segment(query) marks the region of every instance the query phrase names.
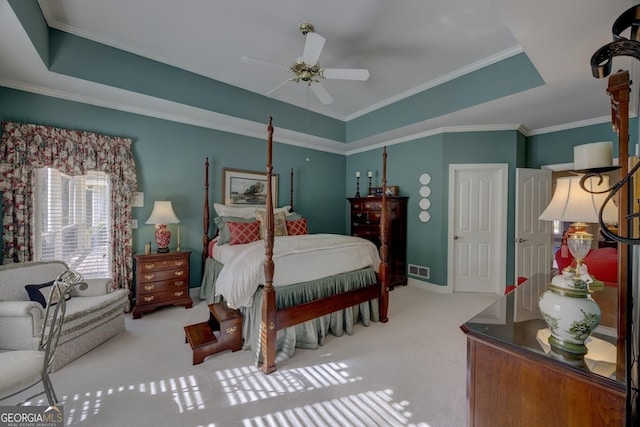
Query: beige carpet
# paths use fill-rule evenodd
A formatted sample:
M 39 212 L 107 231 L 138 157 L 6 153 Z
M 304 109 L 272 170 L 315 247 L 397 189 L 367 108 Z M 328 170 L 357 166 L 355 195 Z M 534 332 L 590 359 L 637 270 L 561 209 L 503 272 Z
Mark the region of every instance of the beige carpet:
M 54 386 L 63 403 L 67 426 L 192 426 L 215 427 L 238 426 L 388 426 L 463 427 L 466 422 L 466 337 L 458 327 L 493 302 L 498 296 L 477 294 L 445 295 L 411 287 L 401 287 L 390 293 L 389 323 L 375 323 L 368 327 L 358 324 L 351 336 L 329 337 L 319 350 L 297 350 L 293 358 L 279 362 L 276 373 L 266 376 L 253 367 L 253 353 L 246 351 L 220 353 L 192 367 L 190 346 L 184 343 L 183 326 L 207 320 L 207 304 L 194 299 L 194 308 L 167 307 L 134 320 L 127 315 L 125 331 L 51 376 Z M 42 401 L 33 400 L 33 404 L 42 405 Z

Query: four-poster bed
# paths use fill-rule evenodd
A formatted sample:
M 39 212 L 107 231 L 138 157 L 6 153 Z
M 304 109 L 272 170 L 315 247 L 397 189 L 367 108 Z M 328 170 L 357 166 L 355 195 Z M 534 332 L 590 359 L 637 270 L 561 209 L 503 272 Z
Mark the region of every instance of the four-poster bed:
M 203 221 L 203 280 L 200 299 L 206 299 L 213 313 L 215 304 L 239 308 L 243 316 L 243 338 L 252 342 L 251 349 L 256 352 L 262 371 L 267 374 L 275 371 L 276 354 L 283 341 L 290 340 L 290 332 L 295 326 L 314 329 L 312 335 L 324 336 L 325 330 L 339 322 L 347 324 L 346 331 L 350 331 L 348 324 L 361 317 L 382 322 L 387 322 L 389 281 L 387 236 L 388 232 L 388 213 L 386 195 L 382 197 L 381 244 L 380 250 L 367 240 L 351 236 L 325 235 L 276 236 L 276 216 L 272 191 L 273 167 L 272 163 L 273 127 L 271 117 L 268 124 L 266 204 L 261 224 L 264 229 L 263 240 L 235 245 L 216 245 L 212 251 L 212 240 L 209 236 L 208 159 L 205 164 L 205 197 Z M 295 264 L 301 264 L 305 270 L 313 271 L 312 264 L 318 264 L 325 277 L 309 276 L 295 269 Z M 260 249 L 259 276 L 255 271 L 255 261 L 249 262 L 249 254 L 255 255 L 264 240 L 264 253 Z M 386 187 L 386 148 L 383 153 L 382 185 Z M 238 291 L 240 281 L 246 281 L 256 289 Z M 293 206 L 293 168 L 291 170 L 290 208 Z M 237 341 L 233 344 L 207 354 L 212 354 L 223 349 L 238 350 Z M 200 362 L 207 356 L 196 356 L 196 347 L 193 343 L 195 364 Z M 226 262 L 222 263 L 211 256 L 215 253 Z M 212 322 L 219 327 L 225 322 L 218 319 Z M 339 251 L 336 256 L 330 257 L 333 250 Z M 297 273 L 303 278 L 295 282 Z M 280 273 L 275 283 L 276 270 Z M 312 246 L 324 242 L 317 248 Z

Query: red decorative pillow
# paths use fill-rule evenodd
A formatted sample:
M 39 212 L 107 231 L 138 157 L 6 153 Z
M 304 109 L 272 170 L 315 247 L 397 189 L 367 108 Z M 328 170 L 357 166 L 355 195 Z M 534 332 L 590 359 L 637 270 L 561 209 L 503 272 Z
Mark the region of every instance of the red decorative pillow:
M 286 221 L 287 233 L 289 235 L 303 235 L 308 234 L 307 223 L 306 218 L 301 218 L 296 220 L 290 220 Z
M 260 223 L 256 221 L 254 222 L 227 222 L 229 230 L 230 236 L 229 244 L 232 245 L 249 243 L 260 240 Z

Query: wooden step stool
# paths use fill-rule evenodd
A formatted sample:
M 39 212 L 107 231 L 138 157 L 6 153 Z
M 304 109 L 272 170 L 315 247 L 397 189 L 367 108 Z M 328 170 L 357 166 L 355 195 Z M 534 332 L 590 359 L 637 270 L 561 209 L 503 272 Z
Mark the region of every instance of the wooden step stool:
M 230 309 L 224 301 L 219 303 L 209 304 L 210 317 L 208 321 L 186 326 L 184 328 L 186 337 L 184 341 L 189 343 L 193 352 L 193 365 L 202 363 L 206 357 L 219 352 L 227 350 L 237 351 L 242 349 L 242 314 L 237 310 Z M 218 331 L 218 337 L 215 336 Z

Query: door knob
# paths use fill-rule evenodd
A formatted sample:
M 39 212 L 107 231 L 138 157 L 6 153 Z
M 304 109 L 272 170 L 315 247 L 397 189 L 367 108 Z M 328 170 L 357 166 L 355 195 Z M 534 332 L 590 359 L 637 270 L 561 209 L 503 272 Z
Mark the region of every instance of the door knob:
M 460 239 L 460 237 L 456 235 L 455 236 L 454 234 L 453 239 L 456 240 Z
M 514 240 L 518 243 L 522 243 L 528 241 L 527 239 L 518 238 Z

